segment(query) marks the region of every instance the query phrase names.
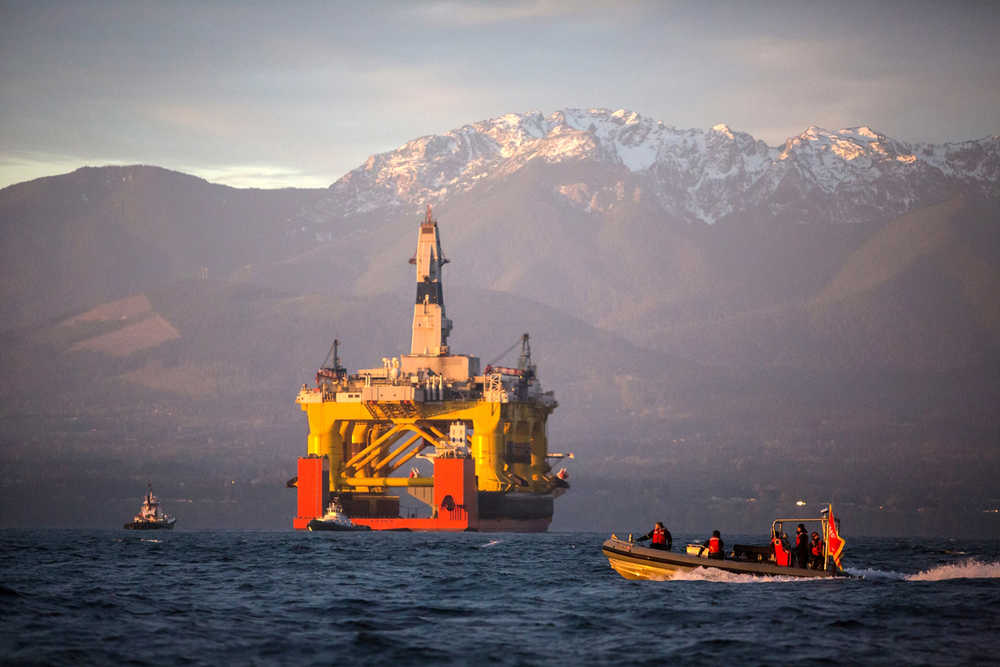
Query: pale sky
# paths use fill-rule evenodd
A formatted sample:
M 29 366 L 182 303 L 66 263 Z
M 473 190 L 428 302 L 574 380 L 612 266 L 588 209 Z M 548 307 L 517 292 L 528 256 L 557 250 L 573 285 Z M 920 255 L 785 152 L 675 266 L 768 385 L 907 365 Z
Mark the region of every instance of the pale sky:
M 774 145 L 814 124 L 831 130 L 865 124 L 902 141 L 956 141 L 1000 134 L 1000 2 L 566 2 L 555 0 L 496 2 L 234 2 L 191 1 L 53 2 L 0 0 L 0 186 L 92 165 L 144 163 L 166 167 L 238 187 L 326 187 L 376 153 L 393 149 L 411 139 L 512 112 L 551 112 L 568 107 L 625 108 L 679 128 L 708 128 L 720 121 Z

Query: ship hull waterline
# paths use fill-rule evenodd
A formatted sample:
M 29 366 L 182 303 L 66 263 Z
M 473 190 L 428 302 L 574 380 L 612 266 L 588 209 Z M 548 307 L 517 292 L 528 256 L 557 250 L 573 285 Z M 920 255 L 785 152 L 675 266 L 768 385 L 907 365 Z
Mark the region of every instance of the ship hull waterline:
M 610 566 L 624 578 L 634 580 L 668 580 L 680 573 L 691 572 L 699 568 L 712 568 L 735 574 L 746 574 L 754 576 L 774 576 L 804 578 L 829 578 L 843 575 L 830 571 L 778 566 L 772 563 L 751 562 L 732 560 L 718 560 L 649 548 L 614 538 L 610 538 L 602 546 L 602 552 L 608 558 Z
M 442 508 L 436 518 L 377 517 L 351 516 L 351 521 L 358 525 L 364 525 L 376 531 L 408 530 L 413 531 L 534 533 L 546 532 L 551 524 L 553 500 L 552 496 L 537 496 L 515 493 L 505 494 L 485 493 L 479 492 L 478 497 L 478 511 L 472 514 L 462 511 L 450 512 Z
M 172 520 L 168 522 L 132 522 L 124 524 L 123 528 L 127 530 L 174 530 L 175 520 Z
M 358 524 L 351 526 L 347 526 L 336 522 L 328 521 L 324 521 L 320 519 L 314 519 L 307 524 L 307 530 L 311 532 L 316 531 L 347 532 L 367 532 L 372 530 L 369 526 Z
M 475 522 L 442 520 L 431 518 L 371 518 L 355 517 L 351 519 L 355 524 L 367 526 L 374 531 L 450 532 L 515 533 L 542 533 L 548 530 L 551 519 L 531 519 L 527 520 L 507 519 L 481 519 Z

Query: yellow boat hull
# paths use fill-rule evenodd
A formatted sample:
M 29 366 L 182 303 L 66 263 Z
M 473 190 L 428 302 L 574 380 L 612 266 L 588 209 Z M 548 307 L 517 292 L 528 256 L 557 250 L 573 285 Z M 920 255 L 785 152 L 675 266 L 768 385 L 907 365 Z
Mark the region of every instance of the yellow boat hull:
M 632 580 L 664 580 L 671 579 L 676 574 L 678 570 L 674 568 L 665 567 L 661 565 L 654 565 L 618 556 L 610 556 L 606 553 L 604 554 L 609 557 L 610 566 L 624 578 Z

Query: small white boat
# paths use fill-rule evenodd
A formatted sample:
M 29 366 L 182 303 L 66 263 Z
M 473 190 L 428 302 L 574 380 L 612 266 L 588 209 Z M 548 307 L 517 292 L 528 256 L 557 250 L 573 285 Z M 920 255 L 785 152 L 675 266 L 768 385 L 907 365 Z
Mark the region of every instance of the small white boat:
M 150 483 L 139 512 L 133 518 L 131 522 L 124 524 L 124 529 L 139 530 L 166 529 L 173 529 L 177 519 L 161 511 L 159 500 L 152 492 Z
M 317 519 L 313 519 L 308 523 L 307 528 L 310 531 L 367 531 L 372 529 L 368 526 L 354 524 L 344 511 L 339 499 L 335 498 L 329 505 L 323 517 Z

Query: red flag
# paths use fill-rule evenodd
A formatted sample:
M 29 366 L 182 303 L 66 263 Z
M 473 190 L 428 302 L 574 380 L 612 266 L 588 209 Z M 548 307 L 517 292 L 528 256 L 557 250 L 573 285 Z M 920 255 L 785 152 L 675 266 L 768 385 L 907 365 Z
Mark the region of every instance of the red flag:
M 838 569 L 841 569 L 840 557 L 846 543 L 838 534 L 836 524 L 833 513 L 832 507 L 829 507 L 827 545 L 829 555 L 832 557 Z

